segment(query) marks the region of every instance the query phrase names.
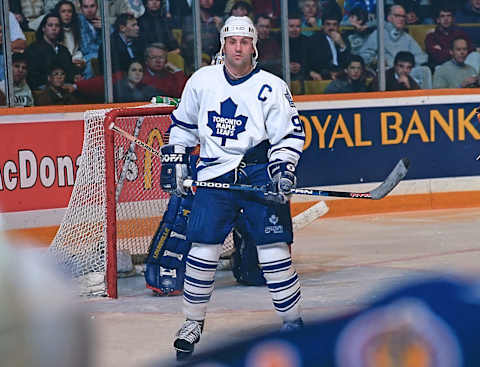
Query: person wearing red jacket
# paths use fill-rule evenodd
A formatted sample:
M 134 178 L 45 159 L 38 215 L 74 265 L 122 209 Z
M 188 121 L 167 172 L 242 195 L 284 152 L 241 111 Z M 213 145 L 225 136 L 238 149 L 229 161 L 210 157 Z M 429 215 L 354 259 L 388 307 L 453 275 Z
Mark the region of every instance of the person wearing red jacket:
M 167 53 L 168 51 L 165 45 L 161 43 L 153 43 L 146 47 L 145 56 L 145 72 L 142 80 L 143 84 L 149 85 L 161 91 L 163 96 L 174 97 L 180 97 L 186 82 L 187 78 L 182 70 L 178 69 L 167 63 Z
M 161 43 L 154 43 L 147 46 L 145 53 L 145 65 L 144 76 L 142 80 L 142 84 L 149 85 L 153 87 L 159 91 L 159 95 L 180 98 L 187 79 L 182 70 L 174 67 L 167 63 L 167 49 L 165 45 Z M 86 98 L 88 97 L 90 103 L 100 102 L 104 102 L 104 77 L 101 75 L 90 79 L 82 80 L 77 81 L 71 88 L 72 90 L 78 90 L 79 93 Z M 112 80 L 113 84 L 124 77 L 126 73 L 118 71 L 112 75 Z
M 467 40 L 468 53 L 474 51 L 474 48 L 470 39 L 464 30 L 455 25 L 455 21 L 454 10 L 445 5 L 436 9 L 435 17 L 437 25 L 434 31 L 428 34 L 425 39 L 425 43 L 426 51 L 429 56 L 429 64 L 433 69 L 437 66 L 451 59 L 450 48 L 451 50 L 451 44 L 454 39 L 461 37 Z

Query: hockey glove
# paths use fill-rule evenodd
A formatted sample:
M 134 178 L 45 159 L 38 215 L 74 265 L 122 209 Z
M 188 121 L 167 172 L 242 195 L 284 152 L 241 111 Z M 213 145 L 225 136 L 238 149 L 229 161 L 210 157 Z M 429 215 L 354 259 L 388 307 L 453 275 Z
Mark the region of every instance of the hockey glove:
M 188 177 L 188 162 L 189 156 L 186 152 L 185 147 L 178 145 L 163 145 L 160 150 L 162 155 L 161 159 L 162 167 L 161 165 L 160 184 L 162 189 L 167 192 L 180 196 L 184 196 L 187 194 L 186 189 L 183 185 L 183 181 Z
M 268 192 L 266 195 L 266 199 L 282 203 L 288 202 L 291 192 L 296 186 L 295 165 L 289 162 L 277 160 L 269 163 L 267 166 L 267 172 L 272 183 L 268 187 Z

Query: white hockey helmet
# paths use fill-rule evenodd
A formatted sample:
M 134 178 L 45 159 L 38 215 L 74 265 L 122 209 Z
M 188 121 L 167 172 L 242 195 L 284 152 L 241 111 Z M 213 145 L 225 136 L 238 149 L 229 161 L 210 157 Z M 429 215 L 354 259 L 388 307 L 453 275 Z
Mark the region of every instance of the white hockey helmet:
M 230 16 L 226 21 L 220 32 L 220 39 L 221 45 L 219 55 L 223 55 L 225 42 L 226 37 L 233 36 L 243 36 L 252 38 L 254 51 L 252 63 L 253 67 L 256 65 L 258 56 L 258 51 L 256 46 L 258 38 L 256 29 L 253 24 L 250 18 L 246 16 Z

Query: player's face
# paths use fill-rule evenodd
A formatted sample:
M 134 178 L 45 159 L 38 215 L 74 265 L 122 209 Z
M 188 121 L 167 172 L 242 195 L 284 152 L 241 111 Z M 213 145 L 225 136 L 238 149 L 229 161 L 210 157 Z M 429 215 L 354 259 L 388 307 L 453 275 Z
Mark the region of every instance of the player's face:
M 96 1 L 97 0 L 83 0 L 82 7 L 81 5 L 81 10 L 84 15 L 87 19 L 92 19 L 96 18 L 96 15 L 98 7 Z
M 454 42 L 453 48 L 450 52 L 455 61 L 460 64 L 463 64 L 468 54 L 468 46 L 466 41 L 462 39 L 459 39 Z
M 132 84 L 136 85 L 140 83 L 143 78 L 143 66 L 139 63 L 135 62 L 130 65 L 130 66 L 128 70 L 128 79 Z
M 395 69 L 395 71 L 398 76 L 402 76 L 409 75 L 412 69 L 412 65 L 410 62 L 404 61 L 400 61 L 396 63 L 394 67 Z
M 248 37 L 240 36 L 230 36 L 225 39 L 224 51 L 225 53 L 225 61 L 229 67 L 235 70 L 242 70 L 247 67 L 251 66 L 252 60 L 252 56 L 254 52 L 253 46 L 253 42 L 252 38 Z
M 347 72 L 348 77 L 352 80 L 359 80 L 362 75 L 363 69 L 361 63 L 356 61 L 352 61 L 349 65 L 346 72 Z

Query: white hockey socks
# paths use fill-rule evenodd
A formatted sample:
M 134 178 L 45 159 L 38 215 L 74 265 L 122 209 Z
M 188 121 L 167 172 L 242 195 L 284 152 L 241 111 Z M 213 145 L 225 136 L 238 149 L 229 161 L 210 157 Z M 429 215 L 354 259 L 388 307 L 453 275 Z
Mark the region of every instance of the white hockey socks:
M 274 307 L 277 312 L 284 322 L 296 320 L 300 318 L 300 304 L 301 296 L 300 285 L 297 273 L 293 267 L 289 250 L 289 246 L 285 243 L 275 243 L 273 244 L 263 245 L 257 246 L 257 250 L 260 266 L 266 279 L 269 290 L 271 294 Z
M 184 285 L 184 295 L 183 299 L 184 307 L 184 313 L 187 319 L 200 321 L 205 319 L 207 306 L 214 288 L 214 279 L 217 266 L 221 251 L 222 244 L 215 245 L 207 244 L 193 243 L 187 258 Z

